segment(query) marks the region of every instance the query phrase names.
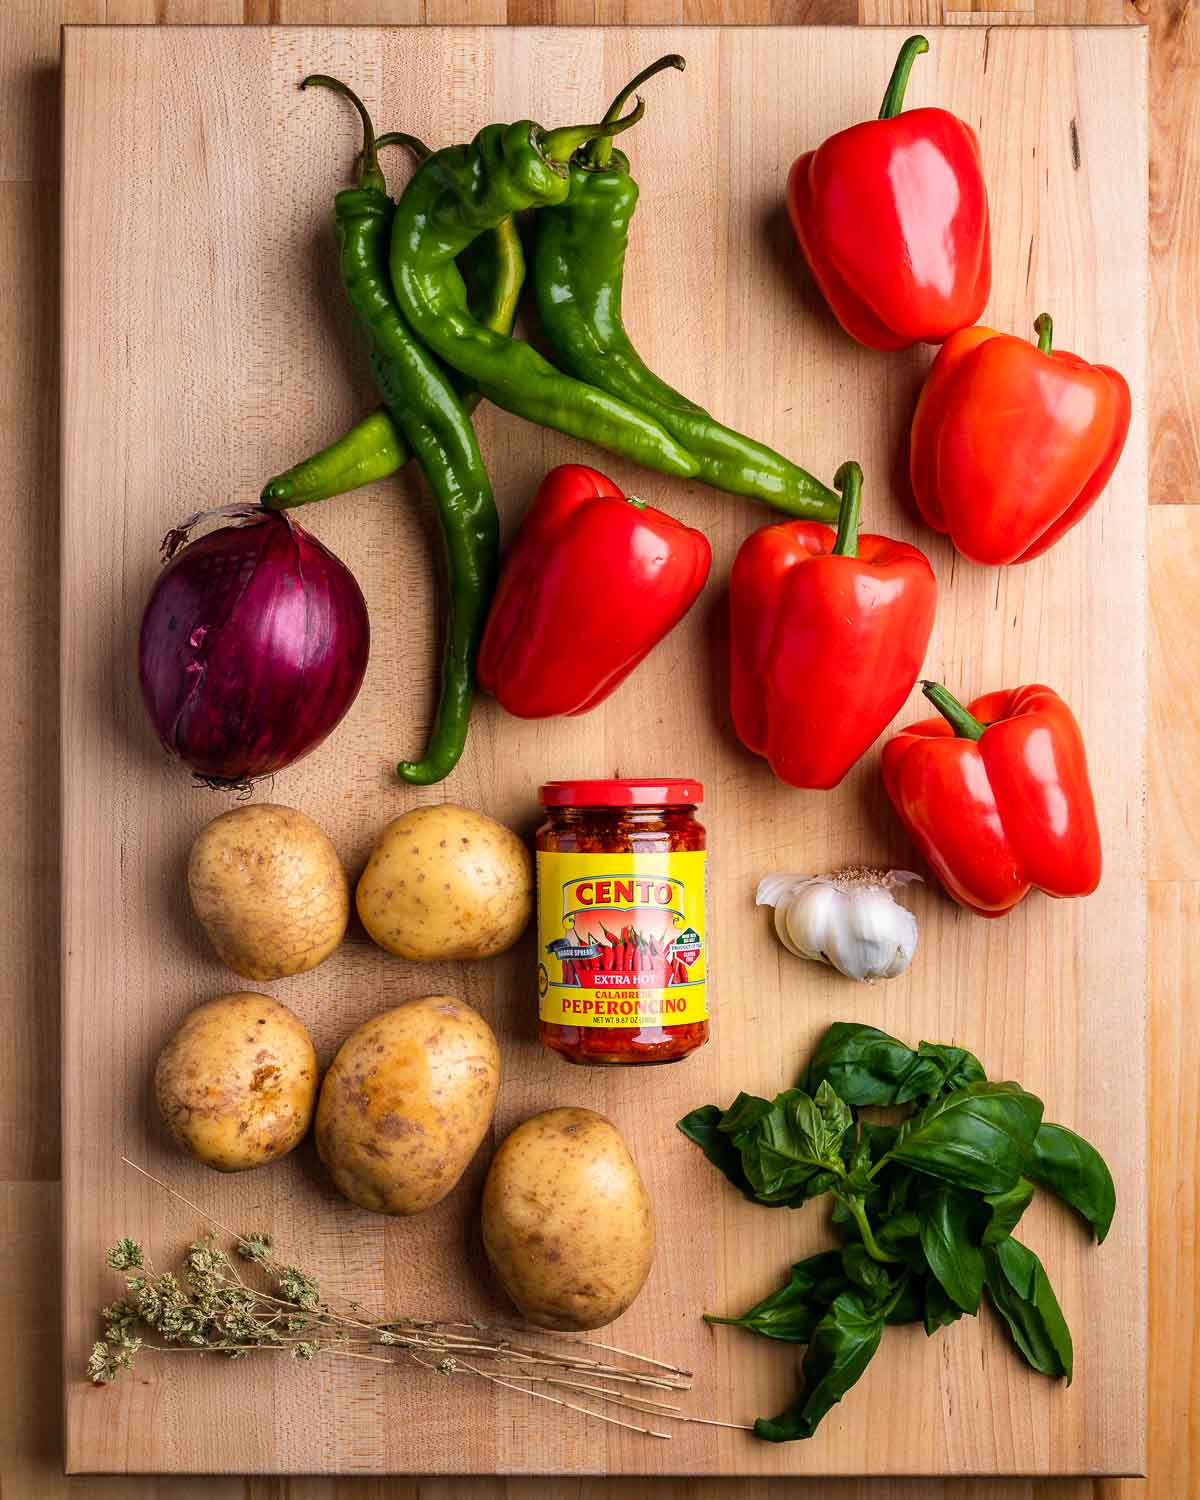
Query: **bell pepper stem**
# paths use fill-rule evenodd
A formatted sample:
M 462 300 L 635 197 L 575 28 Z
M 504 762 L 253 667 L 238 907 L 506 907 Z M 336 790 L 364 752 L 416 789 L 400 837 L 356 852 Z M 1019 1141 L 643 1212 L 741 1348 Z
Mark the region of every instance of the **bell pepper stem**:
M 1052 349 L 1053 331 L 1053 322 L 1051 316 L 1046 313 L 1042 313 L 1035 319 L 1034 328 L 1038 338 L 1038 350 L 1044 354 L 1050 354 Z
M 541 153 L 549 162 L 564 163 L 578 150 L 597 137 L 606 136 L 610 137 L 630 128 L 642 118 L 645 108 L 644 101 L 639 97 L 630 113 L 621 119 L 613 121 L 606 120 L 595 124 L 565 127 L 541 133 L 538 143 Z
M 862 471 L 857 462 L 849 461 L 840 466 L 834 477 L 834 486 L 842 496 L 839 512 L 837 533 L 831 555 L 855 558 L 858 554 L 858 534 L 861 507 Z
M 958 737 L 978 741 L 988 726 L 978 719 L 941 684 L 923 679 L 922 690 L 927 699 L 949 723 Z
M 668 54 L 658 59 L 643 69 L 616 95 L 605 114 L 605 121 L 616 120 L 627 102 L 640 86 L 661 71 L 671 67 L 683 70 L 686 66 L 686 60 L 679 54 Z M 588 163 L 591 167 L 602 170 L 608 166 L 611 158 L 612 138 L 609 134 L 594 138 L 588 149 Z
M 373 124 L 364 104 L 359 97 L 348 85 L 329 75 L 313 74 L 305 77 L 300 84 L 301 91 L 312 85 L 330 89 L 349 99 L 359 114 L 363 128 L 363 144 L 358 166 L 357 183 L 359 187 L 386 192 L 386 183 L 379 166 L 376 139 Z
M 389 145 L 401 145 L 407 148 L 411 152 L 418 162 L 423 162 L 432 154 L 432 150 L 420 139 L 406 132 L 391 131 L 377 137 L 376 144 L 377 149 Z
M 901 112 L 910 74 L 916 57 L 927 52 L 929 48 L 928 40 L 922 35 L 914 35 L 906 40 L 899 53 L 883 101 L 878 118 L 884 120 L 893 118 Z

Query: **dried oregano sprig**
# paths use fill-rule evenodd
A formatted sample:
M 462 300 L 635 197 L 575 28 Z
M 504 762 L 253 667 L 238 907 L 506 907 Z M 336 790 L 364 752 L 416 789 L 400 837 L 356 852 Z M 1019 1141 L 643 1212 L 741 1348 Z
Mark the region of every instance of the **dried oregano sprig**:
M 478 1321 L 399 1320 L 375 1322 L 359 1317 L 356 1304 L 340 1311 L 322 1298 L 317 1280 L 297 1266 L 276 1259 L 268 1233 L 236 1234 L 126 1158 L 131 1166 L 231 1237 L 233 1255 L 218 1247 L 214 1230 L 190 1244 L 179 1272 L 156 1271 L 138 1242 L 124 1238 L 107 1253 L 107 1264 L 125 1277 L 125 1296 L 103 1309 L 104 1337 L 93 1346 L 87 1365 L 87 1376 L 98 1385 L 112 1382 L 142 1351 L 216 1353 L 232 1359 L 263 1352 L 287 1353 L 298 1362 L 329 1354 L 387 1364 L 417 1365 L 446 1376 L 466 1374 L 649 1436 L 667 1438 L 671 1434 L 621 1419 L 581 1401 L 603 1402 L 665 1420 L 741 1427 L 682 1414 L 677 1406 L 645 1392 L 689 1390 L 692 1376 L 688 1371 L 612 1346 L 571 1336 L 511 1329 Z M 243 1277 L 236 1262 L 246 1262 L 266 1288 Z M 617 1355 L 624 1364 L 597 1356 Z
M 125 1272 L 126 1295 L 103 1309 L 104 1339 L 94 1344 L 88 1363 L 88 1375 L 97 1384 L 109 1383 L 130 1366 L 142 1348 L 193 1348 L 237 1358 L 263 1348 L 287 1349 L 296 1359 L 312 1358 L 320 1349 L 322 1341 L 346 1337 L 337 1314 L 321 1300 L 317 1282 L 297 1267 L 279 1264 L 270 1258 L 271 1237 L 260 1233 L 238 1238 L 234 1248 L 241 1259 L 257 1264 L 267 1273 L 274 1291 L 268 1292 L 246 1284 L 226 1252 L 216 1246 L 216 1234 L 211 1232 L 189 1246 L 180 1273 L 156 1272 L 138 1243 L 126 1237 L 108 1252 L 106 1262 L 114 1270 Z M 137 1331 L 140 1327 L 157 1333 L 163 1344 L 151 1346 Z

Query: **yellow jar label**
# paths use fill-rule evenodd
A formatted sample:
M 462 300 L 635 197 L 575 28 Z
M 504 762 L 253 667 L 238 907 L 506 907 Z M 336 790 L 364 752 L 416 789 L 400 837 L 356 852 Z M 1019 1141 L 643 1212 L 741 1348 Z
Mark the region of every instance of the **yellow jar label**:
M 539 1017 L 544 1021 L 574 1027 L 624 1028 L 684 1025 L 707 1020 L 705 926 L 705 851 L 650 854 L 640 853 L 594 854 L 537 852 Z

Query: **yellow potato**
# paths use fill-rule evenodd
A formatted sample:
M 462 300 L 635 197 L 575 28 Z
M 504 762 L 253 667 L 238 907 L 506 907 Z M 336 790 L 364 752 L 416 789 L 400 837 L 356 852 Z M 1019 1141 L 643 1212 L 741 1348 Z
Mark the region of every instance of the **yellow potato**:
M 288 1008 L 264 994 L 241 992 L 221 996 L 192 1010 L 163 1048 L 156 1065 L 155 1088 L 158 1107 L 172 1136 L 187 1152 L 218 1171 L 233 1172 L 256 1167 L 287 1154 L 301 1141 L 311 1121 L 317 1085 L 317 1063 L 312 1043 L 302 1023 Z
M 438 1203 L 455 1187 L 491 1124 L 499 1084 L 500 1060 L 496 1037 L 484 1019 L 469 1006 L 453 997 L 435 995 L 408 1002 L 363 1022 L 343 1043 L 324 1079 L 318 1103 L 315 1138 L 318 1152 L 340 1193 L 361 1207 L 384 1214 L 413 1215 Z
M 224 813 L 205 826 L 194 841 L 188 862 L 188 885 L 192 906 L 219 957 L 235 972 L 246 979 L 264 981 L 305 972 L 322 963 L 343 939 L 349 915 L 349 884 L 332 842 L 313 820 L 295 809 L 273 804 L 249 804 Z
M 586 1330 L 602 1327 L 620 1316 L 638 1296 L 652 1265 L 655 1235 L 651 1202 L 618 1129 L 606 1117 L 584 1108 L 553 1108 L 531 1118 L 509 1133 L 491 1164 L 483 1195 L 482 1226 L 485 1251 L 505 1291 L 530 1323 L 553 1330 Z
M 392 821 L 383 829 L 357 887 L 357 909 L 366 931 L 379 946 L 403 958 L 421 961 L 488 957 L 505 951 L 516 942 L 530 918 L 532 899 L 532 860 L 523 842 L 510 829 L 475 811 L 448 803 L 415 809 Z

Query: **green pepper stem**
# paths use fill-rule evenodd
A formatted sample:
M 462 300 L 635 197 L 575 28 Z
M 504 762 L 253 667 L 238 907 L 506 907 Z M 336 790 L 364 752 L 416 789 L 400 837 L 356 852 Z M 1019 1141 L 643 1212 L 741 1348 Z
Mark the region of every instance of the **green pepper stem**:
M 363 127 L 363 145 L 359 161 L 357 183 L 361 187 L 386 191 L 386 184 L 378 163 L 377 145 L 373 124 L 364 104 L 359 97 L 348 85 L 330 75 L 312 74 L 304 78 L 299 85 L 302 91 L 312 84 L 330 89 L 349 99 L 359 114 Z
M 1050 354 L 1052 349 L 1053 333 L 1053 321 L 1050 315 L 1046 313 L 1040 313 L 1035 321 L 1034 328 L 1038 338 L 1038 350 L 1044 354 Z
M 423 162 L 433 154 L 431 148 L 418 138 L 406 132 L 391 131 L 377 137 L 376 148 L 382 148 L 388 145 L 401 145 L 410 150 L 418 162 Z
M 687 61 L 679 54 L 669 54 L 658 59 L 643 69 L 616 95 L 605 114 L 605 122 L 617 119 L 628 100 L 644 82 L 669 67 L 684 70 Z M 608 166 L 612 150 L 612 135 L 604 135 L 596 138 L 591 142 L 588 153 L 588 163 L 591 167 L 602 170 Z
M 577 150 L 599 136 L 612 136 L 630 128 L 641 119 L 645 111 L 644 101 L 639 97 L 633 110 L 622 119 L 581 126 L 564 127 L 541 133 L 538 142 L 542 155 L 549 161 L 555 163 L 566 163 Z
M 912 66 L 917 56 L 928 52 L 929 44 L 925 36 L 915 35 L 906 40 L 902 46 L 893 70 L 878 117 L 882 120 L 893 118 L 901 112 Z
M 978 741 L 988 726 L 979 720 L 942 685 L 928 680 L 922 680 L 922 690 L 927 699 L 950 724 L 957 737 Z
M 834 477 L 834 486 L 842 495 L 839 511 L 837 536 L 831 554 L 853 558 L 858 556 L 858 532 L 861 508 L 862 470 L 857 462 L 849 461 L 840 466 Z

